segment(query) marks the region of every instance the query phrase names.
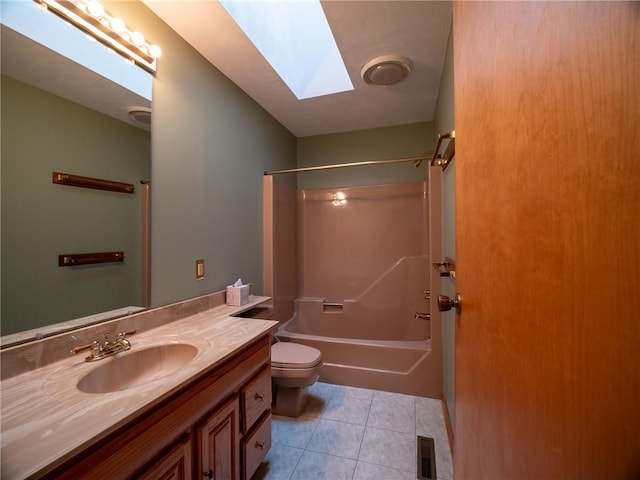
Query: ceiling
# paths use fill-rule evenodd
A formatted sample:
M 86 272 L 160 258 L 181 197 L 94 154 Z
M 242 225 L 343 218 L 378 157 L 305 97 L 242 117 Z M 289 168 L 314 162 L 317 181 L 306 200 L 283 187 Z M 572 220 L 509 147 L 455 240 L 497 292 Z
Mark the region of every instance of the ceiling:
M 355 89 L 351 91 L 303 100 L 298 100 L 216 0 L 141 0 L 157 15 L 208 60 L 296 136 L 300 137 L 405 124 L 433 120 L 452 15 L 451 2 L 418 0 L 405 1 L 357 0 L 324 0 L 322 5 Z M 398 54 L 411 58 L 414 70 L 405 81 L 389 87 L 375 87 L 365 84 L 360 75 L 361 68 L 372 58 L 391 54 Z M 158 62 L 161 69 L 162 57 Z
M 405 124 L 433 120 L 452 15 L 451 1 L 324 0 L 322 5 L 355 89 L 351 91 L 308 99 L 298 100 L 216 0 L 141 0 L 201 54 L 296 136 L 300 137 Z M 132 124 L 126 113 L 130 106 L 148 106 L 149 102 L 105 79 L 83 69 L 66 59 L 2 26 L 2 72 L 8 75 L 70 99 Z M 413 61 L 413 72 L 401 83 L 388 87 L 375 87 L 365 84 L 360 75 L 361 68 L 372 58 L 392 54 L 404 55 Z M 162 69 L 162 57 L 157 68 Z M 136 125 L 148 129 L 146 125 Z
M 127 115 L 131 107 L 151 107 L 150 101 L 61 55 L 2 24 L 0 28 L 1 60 L 1 72 L 5 75 L 67 99 L 148 131 L 150 130 L 149 125 L 136 122 Z

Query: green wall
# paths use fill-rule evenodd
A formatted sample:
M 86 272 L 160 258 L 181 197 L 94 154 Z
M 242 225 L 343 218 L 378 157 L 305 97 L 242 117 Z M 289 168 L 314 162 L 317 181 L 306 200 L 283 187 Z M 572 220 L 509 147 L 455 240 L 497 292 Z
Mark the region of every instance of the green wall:
M 152 165 L 152 259 L 151 274 L 152 306 L 158 306 L 220 290 L 240 277 L 243 281 L 253 283 L 255 292 L 262 293 L 262 177 L 265 170 L 295 167 L 296 138 L 198 53 L 140 2 L 109 2 L 104 8 L 145 32 L 145 37 L 162 47 L 163 52 L 153 84 Z M 205 259 L 205 277 L 197 282 L 195 278 L 195 259 Z
M 1 326 L 3 335 L 130 305 L 141 305 L 140 232 L 140 204 L 139 187 L 133 195 L 52 184 L 52 171 L 56 171 L 135 184 L 150 178 L 150 137 L 148 132 L 2 75 L 2 166 L 2 260 L 2 309 Z M 121 250 L 125 252 L 125 263 L 58 268 L 58 254 Z
M 298 167 L 302 167 L 420 156 L 433 148 L 434 129 L 432 121 L 389 127 L 298 138 L 297 157 Z M 322 171 L 298 173 L 298 189 L 327 188 L 391 183 L 426 180 L 428 168 L 425 161 L 420 168 L 416 168 L 410 163 L 404 163 L 346 168 Z
M 455 129 L 454 110 L 453 31 L 450 31 L 434 121 L 438 133 L 448 132 Z M 452 424 L 455 424 L 455 388 L 455 325 L 453 312 L 442 313 L 443 317 L 442 327 L 443 331 L 443 392 L 449 411 Z M 455 260 L 455 179 L 456 163 L 455 158 L 443 173 L 442 178 L 443 255 Z M 443 277 L 442 294 L 453 298 L 456 292 L 455 281 L 447 277 Z

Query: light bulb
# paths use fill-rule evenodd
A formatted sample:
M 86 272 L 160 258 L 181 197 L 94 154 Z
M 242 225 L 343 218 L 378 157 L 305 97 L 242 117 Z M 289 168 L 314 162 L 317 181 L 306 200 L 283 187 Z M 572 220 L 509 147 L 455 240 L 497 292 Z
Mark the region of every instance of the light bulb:
M 126 26 L 123 20 L 117 17 L 112 17 L 110 21 L 110 26 L 113 32 L 117 33 L 118 34 L 123 33 L 126 28 Z
M 136 46 L 141 46 L 144 42 L 144 37 L 142 33 L 138 32 L 132 32 L 131 35 L 131 43 Z
M 102 5 L 96 0 L 92 0 L 87 3 L 87 10 L 92 16 L 97 17 L 101 17 L 104 13 L 104 9 Z
M 159 58 L 162 54 L 162 50 L 159 46 L 154 44 L 155 45 L 150 45 L 149 50 L 150 55 L 154 58 Z

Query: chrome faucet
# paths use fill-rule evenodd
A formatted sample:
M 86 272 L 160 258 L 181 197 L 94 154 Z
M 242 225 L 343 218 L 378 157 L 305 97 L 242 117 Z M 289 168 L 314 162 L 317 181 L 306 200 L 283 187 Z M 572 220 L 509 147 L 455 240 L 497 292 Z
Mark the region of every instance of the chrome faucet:
M 125 336 L 137 333 L 133 330 L 125 333 L 122 332 L 118 333 L 117 339 L 112 342 L 109 339 L 109 334 L 104 334 L 104 340 L 102 343 L 97 339 L 90 344 L 85 345 L 73 348 L 70 353 L 75 354 L 81 351 L 90 350 L 90 355 L 85 358 L 85 361 L 90 362 L 99 360 L 127 350 L 131 349 L 131 343 Z

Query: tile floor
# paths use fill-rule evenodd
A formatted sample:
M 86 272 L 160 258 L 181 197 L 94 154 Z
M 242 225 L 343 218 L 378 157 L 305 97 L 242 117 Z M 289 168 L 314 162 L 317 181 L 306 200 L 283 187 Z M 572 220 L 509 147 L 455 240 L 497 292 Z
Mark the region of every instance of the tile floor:
M 440 400 L 318 382 L 307 389 L 308 403 L 302 416 L 294 418 L 273 415 L 272 428 L 272 448 L 251 480 L 397 480 L 416 480 L 417 436 L 426 436 L 435 439 L 436 466 L 437 478 L 441 480 L 453 479 L 451 455 Z

